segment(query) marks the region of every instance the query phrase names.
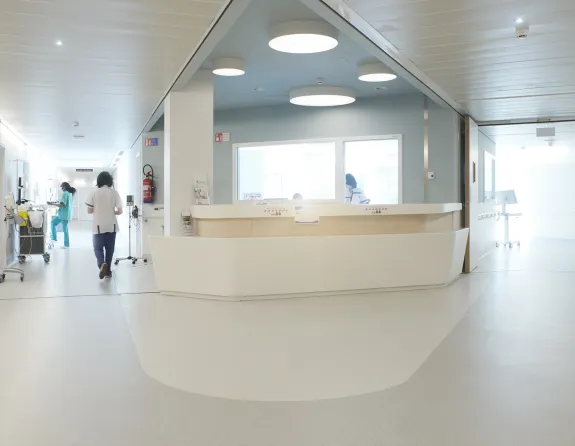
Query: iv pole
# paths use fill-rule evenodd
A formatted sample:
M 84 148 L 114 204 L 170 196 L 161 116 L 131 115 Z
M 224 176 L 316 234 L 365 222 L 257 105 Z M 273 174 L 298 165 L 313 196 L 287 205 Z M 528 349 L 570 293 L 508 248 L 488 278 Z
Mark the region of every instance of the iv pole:
M 134 205 L 134 200 L 132 195 L 127 195 L 127 204 L 129 212 L 128 249 L 128 257 L 116 258 L 114 263 L 117 267 L 121 261 L 131 261 L 134 266 L 139 260 L 143 260 L 144 263 L 147 263 L 147 259 L 140 259 L 136 257 L 132 256 L 131 245 L 131 233 L 132 223 L 135 218 L 136 222 L 139 218 L 139 211 L 138 207 Z

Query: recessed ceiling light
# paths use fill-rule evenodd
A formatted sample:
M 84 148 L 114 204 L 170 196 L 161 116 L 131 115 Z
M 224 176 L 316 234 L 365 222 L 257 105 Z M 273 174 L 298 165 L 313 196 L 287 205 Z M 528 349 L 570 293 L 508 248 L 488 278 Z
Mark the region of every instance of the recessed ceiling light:
M 358 67 L 358 79 L 365 82 L 385 82 L 393 80 L 397 78 L 397 75 L 391 72 L 384 64 L 380 63 L 372 63 L 368 64 L 362 65 Z
M 314 21 L 297 21 L 295 22 L 287 22 L 278 24 L 270 29 L 270 37 L 269 46 L 276 51 L 299 54 L 308 54 L 322 52 L 330 50 L 334 48 L 338 45 L 337 34 L 337 30 L 327 23 Z
M 232 77 L 235 76 L 240 76 L 245 74 L 244 63 L 243 59 L 233 58 L 221 58 L 213 61 L 213 73 L 220 76 Z
M 525 21 L 521 18 L 517 18 L 515 21 L 516 24 L 521 24 Z
M 55 43 L 56 46 L 62 46 L 63 44 L 64 43 L 60 40 L 57 40 Z
M 295 105 L 315 107 L 322 107 L 346 105 L 355 102 L 355 93 L 353 90 L 341 87 L 321 86 L 316 85 L 292 90 L 290 93 L 290 102 Z

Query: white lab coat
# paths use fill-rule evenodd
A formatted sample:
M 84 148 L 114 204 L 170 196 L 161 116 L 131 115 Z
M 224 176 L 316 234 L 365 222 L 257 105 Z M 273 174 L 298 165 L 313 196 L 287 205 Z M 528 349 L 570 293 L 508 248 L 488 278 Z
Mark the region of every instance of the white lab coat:
M 371 200 L 367 199 L 367 198 L 362 189 L 356 188 L 346 187 L 346 203 L 351 204 L 369 204 Z

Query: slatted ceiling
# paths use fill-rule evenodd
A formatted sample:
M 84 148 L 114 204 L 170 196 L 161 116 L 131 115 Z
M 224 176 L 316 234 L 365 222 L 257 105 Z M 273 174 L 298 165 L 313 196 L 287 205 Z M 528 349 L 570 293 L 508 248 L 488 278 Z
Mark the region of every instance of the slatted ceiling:
M 0 13 L 0 114 L 8 119 L 34 145 L 48 152 L 52 159 L 100 159 L 106 163 L 118 149 L 129 147 L 201 38 L 228 0 L 42 0 L 3 0 Z M 72 139 L 74 132 L 83 134 L 87 137 L 80 142 Z M 80 121 L 80 128 L 72 128 L 71 121 Z M 63 40 L 64 46 L 54 46 L 55 40 Z
M 575 0 L 528 1 L 476 0 L 347 0 L 348 5 L 364 18 L 372 27 L 378 30 L 395 46 L 453 99 L 461 104 L 477 121 L 547 117 L 575 116 L 575 47 L 572 43 L 573 25 L 575 21 Z M 516 39 L 514 19 L 522 16 L 530 25 L 530 35 L 526 40 Z

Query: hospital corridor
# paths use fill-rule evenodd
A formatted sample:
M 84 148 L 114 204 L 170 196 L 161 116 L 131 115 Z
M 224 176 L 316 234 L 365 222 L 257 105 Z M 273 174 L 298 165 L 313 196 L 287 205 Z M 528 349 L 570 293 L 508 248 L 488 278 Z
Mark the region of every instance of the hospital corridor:
M 0 337 L 0 446 L 573 446 L 575 435 L 575 178 L 575 56 L 569 43 L 575 8 L 572 1 L 419 0 L 104 0 L 3 0 L 0 9 Z

